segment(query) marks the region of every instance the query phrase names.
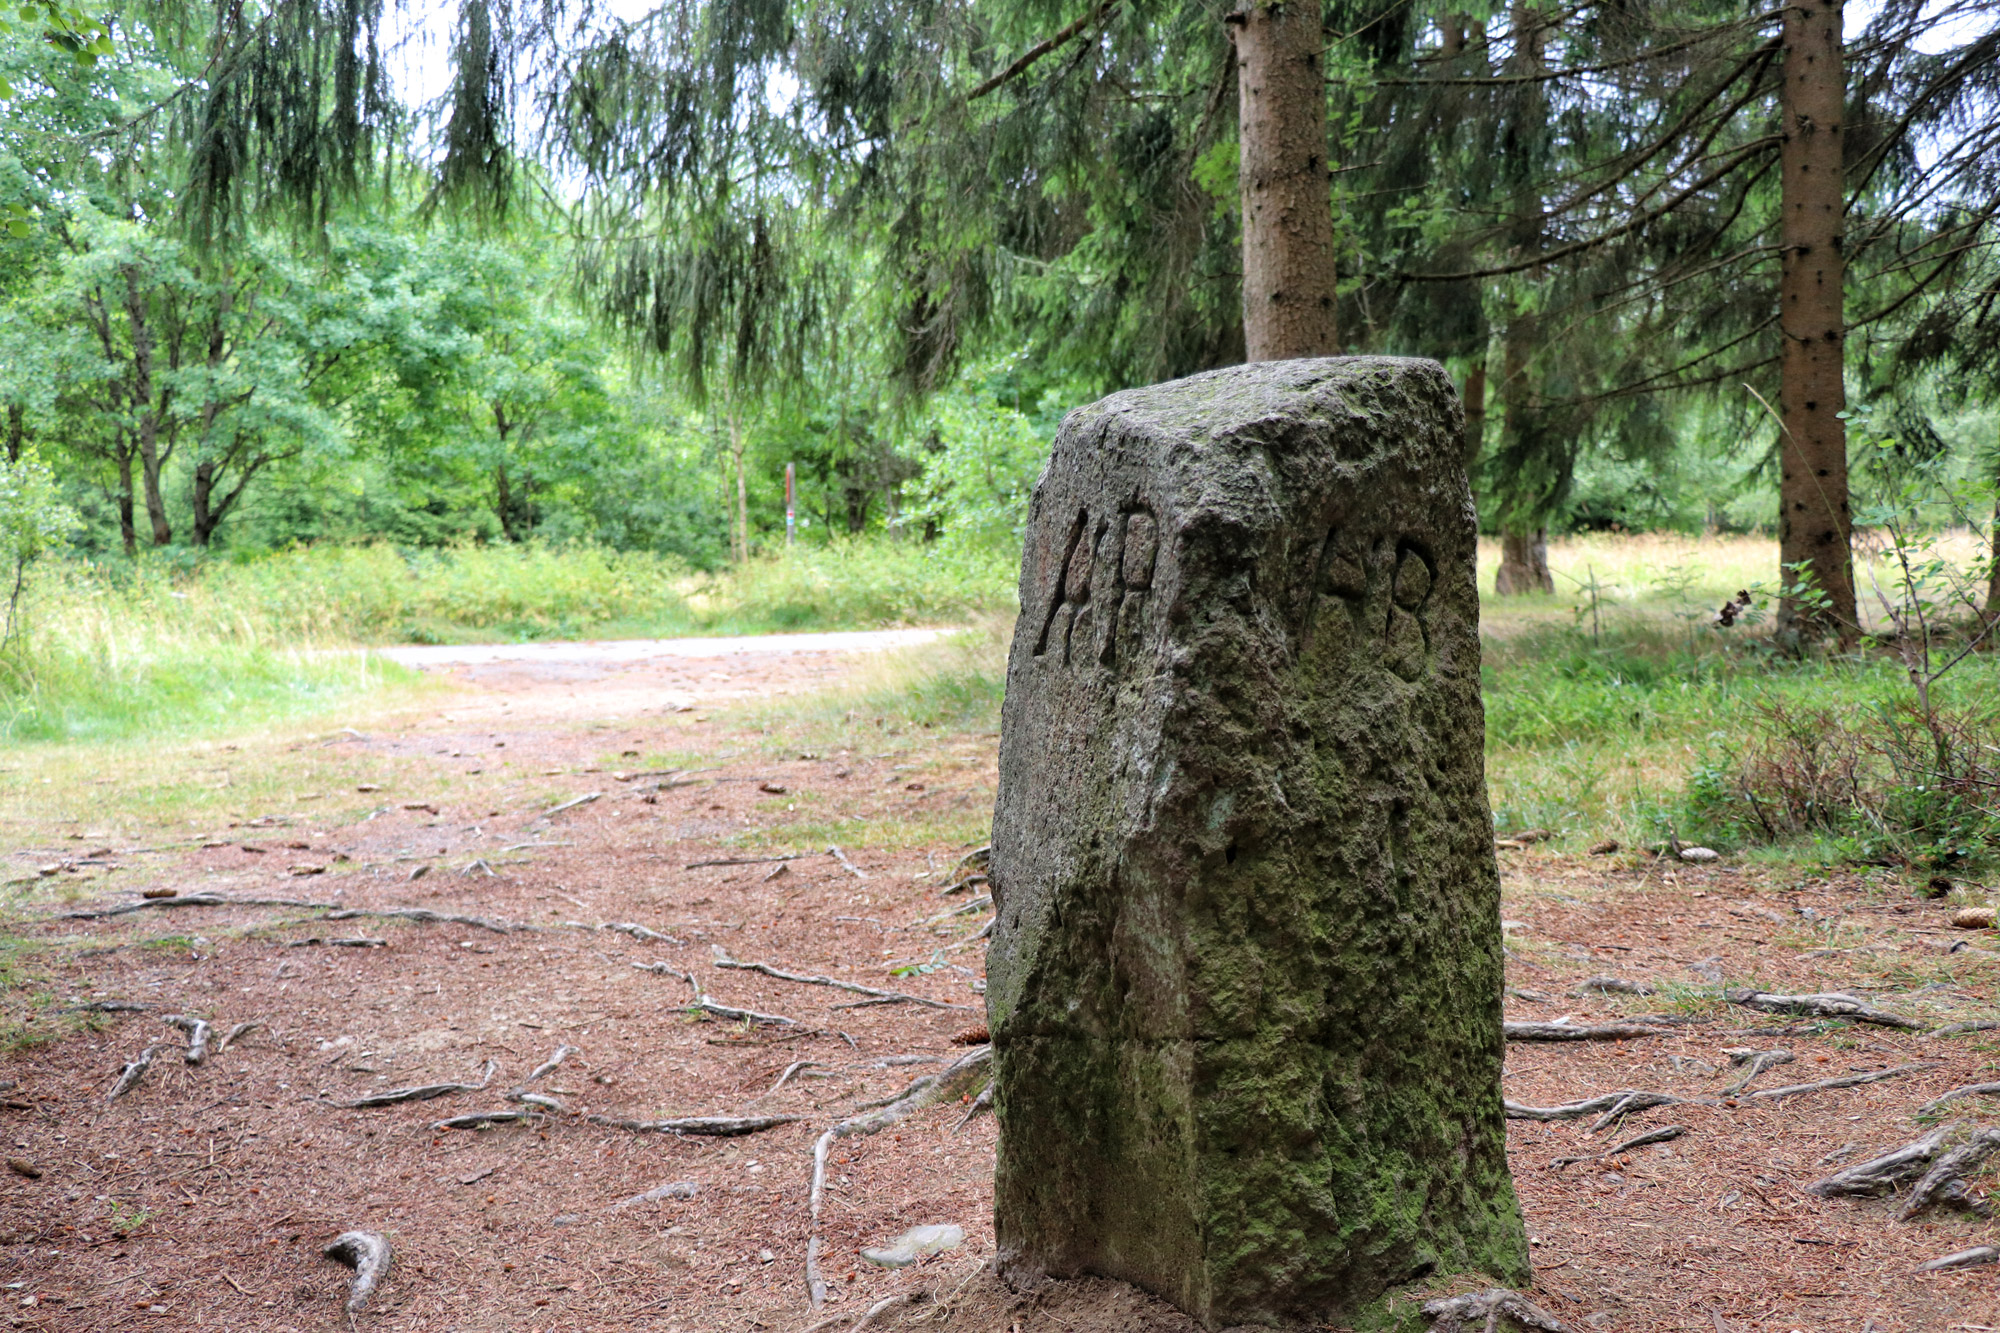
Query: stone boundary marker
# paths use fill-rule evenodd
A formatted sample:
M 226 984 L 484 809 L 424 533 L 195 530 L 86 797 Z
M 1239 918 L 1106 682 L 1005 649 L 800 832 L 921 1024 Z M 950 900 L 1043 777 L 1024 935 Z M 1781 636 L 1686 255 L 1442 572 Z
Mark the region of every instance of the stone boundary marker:
M 991 873 L 999 916 L 987 966 L 1000 1136 L 995 1212 L 1002 1270 L 1012 1281 L 1096 1271 L 1160 1293 L 1210 1326 L 1335 1316 L 1361 1309 L 1395 1284 L 1474 1270 L 1507 1282 L 1527 1275 L 1527 1247 L 1504 1155 L 1499 887 L 1484 779 L 1472 512 L 1457 395 L 1438 364 L 1385 357 L 1259 363 L 1111 396 L 1066 418 L 1032 503 L 1005 701 Z

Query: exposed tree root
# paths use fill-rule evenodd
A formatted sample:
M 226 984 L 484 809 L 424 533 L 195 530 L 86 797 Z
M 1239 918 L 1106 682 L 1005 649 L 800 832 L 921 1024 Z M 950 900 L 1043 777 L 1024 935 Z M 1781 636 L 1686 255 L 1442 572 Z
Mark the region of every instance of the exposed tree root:
M 1499 1287 L 1480 1292 L 1428 1302 L 1422 1308 L 1423 1315 L 1433 1321 L 1430 1333 L 1511 1333 L 1517 1330 L 1531 1330 L 1537 1333 L 1567 1333 L 1566 1327 L 1552 1315 L 1515 1292 Z
M 247 1035 L 250 1031 L 263 1026 L 262 1020 L 251 1020 L 234 1024 L 217 1044 L 218 1052 L 227 1050 L 229 1046 L 241 1037 Z
M 498 1065 L 489 1059 L 483 1068 L 481 1081 L 477 1084 L 450 1082 L 408 1086 L 368 1095 L 352 1101 L 330 1103 L 341 1109 L 369 1109 L 409 1102 L 428 1100 L 454 1093 L 484 1091 L 489 1085 Z
M 1549 1168 L 1553 1170 L 1584 1162 L 1602 1160 L 1615 1157 L 1626 1152 L 1676 1139 L 1688 1133 L 1687 1126 L 1671 1125 L 1646 1132 L 1606 1150 L 1602 1153 L 1556 1158 L 1550 1162 Z
M 430 909 L 415 907 L 374 909 L 324 905 L 335 908 L 327 913 L 326 920 L 333 921 L 368 917 L 373 918 L 406 920 L 425 923 L 464 925 L 497 933 L 511 933 L 535 930 L 533 926 L 501 920 L 461 914 L 441 913 Z
M 118 1079 L 105 1098 L 107 1102 L 116 1100 L 131 1090 L 146 1073 L 159 1049 L 159 1044 L 149 1044 L 132 1060 L 124 1066 Z
M 2000 1082 L 1968 1085 L 1948 1091 L 1919 1108 L 1916 1114 L 1920 1116 L 1933 1113 L 1950 1101 L 1963 1097 L 1977 1095 L 2000 1096 Z
M 1926 1034 L 1927 1038 L 1934 1039 L 1974 1032 L 1993 1030 L 2000 1027 L 2000 1021 L 1992 1020 L 1981 1020 L 1955 1023 L 1934 1030 Z
M 185 1063 L 197 1066 L 204 1062 L 208 1054 L 208 1045 L 212 1030 L 210 1024 L 200 1018 L 189 1015 L 179 1014 L 165 1017 L 163 1021 L 169 1026 L 178 1028 L 188 1033 L 188 1044 L 183 1054 Z
M 355 1270 L 345 1308 L 350 1315 L 362 1313 L 381 1280 L 387 1275 L 391 1261 L 391 1248 L 387 1239 L 375 1232 L 355 1230 L 342 1233 L 322 1251 L 324 1256 Z
M 552 1099 L 529 1092 L 529 1086 L 556 1070 L 572 1055 L 580 1053 L 580 1048 L 563 1043 L 548 1059 L 524 1077 L 519 1084 L 504 1094 L 505 1101 L 528 1102 L 557 1110 L 563 1109 Z
M 779 969 L 767 963 L 742 961 L 731 957 L 720 945 L 712 947 L 712 960 L 715 968 L 750 971 L 788 982 L 828 987 L 870 997 L 881 1003 L 907 1002 L 930 1008 L 970 1010 L 977 1007 L 946 1002 L 900 992 L 885 990 L 822 975 L 796 973 Z
M 757 1133 L 798 1121 L 802 1117 L 785 1115 L 746 1117 L 689 1117 L 644 1121 L 593 1114 L 584 1118 L 590 1123 L 604 1127 L 642 1133 L 665 1133 L 679 1135 L 717 1137 L 736 1137 Z
M 865 881 L 869 879 L 868 875 L 853 863 L 838 846 L 829 846 L 826 853 L 832 856 L 850 873 L 858 879 Z
M 698 1182 L 685 1180 L 669 1182 L 653 1188 L 610 1205 L 610 1211 L 622 1211 L 644 1203 L 670 1199 L 686 1199 L 695 1197 L 699 1190 Z
M 594 923 L 567 921 L 562 923 L 565 928 L 623 933 L 638 941 L 654 941 L 676 945 L 684 945 L 685 941 L 637 923 L 616 922 Z
M 1580 1024 L 1548 1022 L 1504 1022 L 1503 1029 L 1507 1041 L 1562 1041 L 1619 1040 L 1667 1035 L 1661 1026 L 1630 1023 Z
M 430 1128 L 435 1131 L 456 1130 L 482 1130 L 498 1124 L 536 1122 L 545 1119 L 545 1113 L 537 1110 L 494 1110 L 457 1116 L 431 1123 Z
M 1940 1061 L 1925 1061 L 1907 1064 L 1869 1073 L 1841 1077 L 1808 1084 L 1791 1085 L 1757 1091 L 1747 1094 L 1752 1099 L 1775 1099 L 1810 1092 L 1860 1086 L 1937 1067 Z
M 1942 1126 L 1921 1138 L 1873 1159 L 1858 1163 L 1805 1187 L 1807 1192 L 1823 1197 L 1877 1197 L 1888 1194 L 1897 1186 L 1924 1175 L 1930 1164 L 1958 1128 L 1955 1124 Z
M 2000 1247 L 1990 1246 L 1980 1246 L 1944 1256 L 1921 1265 L 1918 1271 L 1938 1271 L 2000 1262 Z
M 386 908 L 379 909 L 351 907 L 340 903 L 284 898 L 236 897 L 213 893 L 196 893 L 169 898 L 145 899 L 111 908 L 74 911 L 58 914 L 57 920 L 92 920 L 113 918 L 140 911 L 190 907 L 282 907 L 326 912 L 325 920 L 334 921 L 368 917 L 464 925 L 501 933 L 533 930 L 533 926 L 466 915 L 443 913 L 420 907 Z
M 685 1007 L 689 1009 L 732 1021 L 747 1021 L 752 1023 L 777 1026 L 797 1026 L 797 1020 L 784 1016 L 768 1014 L 723 1004 L 704 994 L 699 996 Z
M 1655 988 L 1647 984 L 1607 975 L 1599 975 L 1585 980 L 1575 988 L 1575 993 L 1580 995 L 1593 994 L 1621 994 L 1648 997 L 1656 994 Z
M 1730 1002 L 1765 1012 L 1811 1017 L 1844 1019 L 1908 1030 L 1922 1030 L 1926 1025 L 1915 1020 L 1877 1008 L 1858 998 L 1838 993 L 1787 995 L 1744 989 L 1726 991 L 1725 996 Z
M 1748 1067 L 1739 1079 L 1722 1089 L 1722 1096 L 1733 1096 L 1743 1091 L 1759 1076 L 1772 1067 L 1793 1062 L 1795 1057 L 1790 1051 L 1781 1049 L 1761 1052 L 1743 1050 L 1726 1052 L 1730 1057 L 1733 1064 Z
M 2000 1129 L 1986 1128 L 1975 1132 L 1964 1142 L 1944 1153 L 1912 1189 L 1898 1214 L 1898 1221 L 1908 1221 L 1928 1208 L 1935 1206 L 1954 1207 L 1981 1217 L 1989 1216 L 1992 1210 L 1985 1200 L 1971 1194 L 1968 1179 L 2000 1145 Z
M 817 1266 L 821 1244 L 818 1225 L 823 1200 L 827 1159 L 834 1140 L 871 1135 L 896 1124 L 924 1108 L 959 1094 L 969 1083 L 986 1074 L 991 1061 L 991 1045 L 971 1049 L 942 1071 L 918 1078 L 887 1103 L 829 1127 L 816 1141 L 809 1199 L 809 1238 L 805 1269 L 810 1308 L 817 1310 L 825 1301 L 827 1288 Z
M 1602 1095 L 1579 1102 L 1548 1107 L 1534 1107 L 1510 1101 L 1502 1101 L 1506 1118 L 1547 1122 L 1552 1121 L 1578 1119 L 1603 1112 L 1634 1096 L 1667 1096 L 1663 1094 L 1642 1094 L 1629 1090 Z M 1671 1104 L 1679 1099 L 1672 1099 L 1658 1104 Z

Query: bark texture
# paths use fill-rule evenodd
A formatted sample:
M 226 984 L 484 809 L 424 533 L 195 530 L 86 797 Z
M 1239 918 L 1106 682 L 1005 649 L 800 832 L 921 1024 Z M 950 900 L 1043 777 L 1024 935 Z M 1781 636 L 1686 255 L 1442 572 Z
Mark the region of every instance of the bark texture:
M 1351 357 L 1244 366 L 1112 396 L 1067 418 L 1033 498 L 1004 708 L 991 878 L 998 915 L 987 971 L 1000 1135 L 995 1208 L 1001 1268 L 1012 1280 L 1093 1271 L 1137 1282 L 1212 1325 L 1340 1316 L 1423 1274 L 1478 1271 L 1505 1282 L 1527 1275 L 1525 1241 L 1504 1154 L 1498 883 L 1483 772 L 1474 528 L 1457 392 L 1435 362 Z
M 1244 329 L 1248 362 L 1328 356 L 1337 352 L 1336 284 L 1322 52 L 1325 46 L 1320 0 L 1256 1 L 1229 16 L 1238 65 Z
M 1781 292 L 1781 560 L 1787 568 L 1779 625 L 1804 635 L 1852 638 L 1856 629 L 1844 409 L 1844 295 L 1842 135 L 1845 90 L 1841 0 L 1797 0 L 1783 11 Z M 1804 566 L 1825 603 L 1817 606 L 1797 593 L 1795 567 Z

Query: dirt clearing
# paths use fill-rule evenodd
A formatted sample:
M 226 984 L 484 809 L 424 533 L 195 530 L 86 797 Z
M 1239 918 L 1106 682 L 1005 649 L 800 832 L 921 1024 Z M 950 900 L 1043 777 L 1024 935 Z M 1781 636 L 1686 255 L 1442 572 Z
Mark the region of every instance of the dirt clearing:
M 173 827 L 123 817 L 114 783 L 16 829 L 8 1017 L 31 1041 L 2 1061 L 6 1172 L 0 1194 L 0 1315 L 20 1329 L 345 1329 L 350 1272 L 320 1254 L 340 1232 L 374 1230 L 393 1245 L 391 1269 L 353 1327 L 388 1330 L 802 1330 L 813 1325 L 990 1330 L 1187 1330 L 1176 1314 L 1119 1284 L 1092 1279 L 1017 1297 L 988 1277 L 993 1126 L 963 1092 L 875 1132 L 831 1141 L 819 1230 L 826 1306 L 807 1309 L 813 1147 L 823 1133 L 958 1060 L 983 1040 L 983 883 L 970 853 L 992 799 L 996 737 L 853 724 L 833 749 L 743 705 L 837 686 L 858 669 L 849 653 L 808 651 L 599 663 L 485 663 L 461 670 L 425 710 L 340 732 L 241 740 L 229 763 L 278 775 L 294 798 Z M 1506 1097 L 1539 1109 L 1635 1089 L 1681 1099 L 1619 1117 L 1510 1121 L 1513 1165 L 1537 1260 L 1535 1299 L 1576 1329 L 1911 1332 L 2000 1325 L 2000 1264 L 1920 1274 L 1938 1256 L 2000 1242 L 1989 1220 L 1944 1208 L 1899 1223 L 1900 1198 L 1819 1198 L 1806 1185 L 1951 1122 L 1991 1124 L 2000 1097 L 1973 1093 L 1919 1116 L 1942 1093 L 1997 1080 L 1994 1030 L 1936 1031 L 1994 1019 L 1995 943 L 1892 881 L 1563 855 L 1504 850 L 1512 1020 L 1640 1023 L 1650 1034 L 1619 1041 L 1510 1042 Z M 1787 994 L 1845 991 L 1920 1026 L 1905 1028 L 1767 1012 L 1722 998 L 1732 988 Z M 874 1267 L 859 1252 L 931 1223 L 963 1227 L 962 1246 L 903 1270 Z M 712 1117 L 765 1128 L 724 1137 L 621 1126 Z M 1789 1052 L 1742 1087 L 1730 1051 Z M 210 1054 L 193 1065 L 179 1014 L 210 1024 Z M 126 1094 L 107 1101 L 121 1070 L 150 1046 L 155 1057 Z M 1887 1072 L 1876 1080 L 1774 1097 L 1759 1092 Z M 429 1085 L 459 1085 L 422 1099 L 368 1102 Z M 1669 1125 L 1680 1135 L 1612 1152 Z M 59 913 L 146 904 L 116 917 Z

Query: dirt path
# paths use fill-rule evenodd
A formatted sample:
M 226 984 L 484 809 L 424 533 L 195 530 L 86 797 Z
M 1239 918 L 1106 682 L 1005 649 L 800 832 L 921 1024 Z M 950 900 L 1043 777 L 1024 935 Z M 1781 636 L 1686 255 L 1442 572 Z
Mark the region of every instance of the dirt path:
M 459 663 L 450 692 L 395 724 L 253 747 L 242 761 L 298 770 L 298 800 L 170 845 L 87 847 L 50 828 L 74 864 L 18 905 L 11 1013 L 44 1040 L 5 1057 L 7 1154 L 39 1174 L 0 1176 L 0 1310 L 20 1329 L 344 1329 L 345 1275 L 319 1248 L 351 1227 L 384 1232 L 398 1257 L 360 1330 L 798 1330 L 909 1293 L 874 1324 L 974 1331 L 1190 1330 L 1180 1317 L 1119 1285 L 1094 1280 L 1016 1299 L 988 1278 L 993 1121 L 936 1105 L 879 1134 L 834 1144 L 821 1230 L 832 1300 L 810 1313 L 804 1283 L 812 1145 L 825 1129 L 981 1041 L 981 885 L 951 874 L 991 808 L 994 737 L 906 732 L 859 718 L 836 747 L 731 705 L 818 689 L 856 670 L 857 659 L 822 650 L 700 659 Z M 1507 1097 L 1539 1107 L 1633 1087 L 1690 1099 L 1592 1134 L 1589 1120 L 1512 1122 L 1513 1167 L 1536 1246 L 1537 1299 L 1578 1330 L 1938 1330 L 1994 1323 L 1996 1268 L 1918 1276 L 1919 1262 L 1996 1239 L 1991 1224 L 1952 1213 L 1896 1224 L 1891 1200 L 1820 1200 L 1802 1189 L 1821 1174 L 1921 1133 L 1915 1110 L 1949 1088 L 1995 1079 L 1991 1033 L 1951 1036 L 1788 1020 L 1721 1003 L 1712 976 L 1780 991 L 1856 990 L 1930 1025 L 1993 1016 L 1994 941 L 1950 928 L 1939 909 L 1854 877 L 1814 880 L 1620 857 L 1565 858 L 1531 848 L 1506 857 L 1512 1018 L 1589 1020 L 1668 1011 L 1657 1037 L 1511 1046 Z M 1723 1096 L 1733 1046 L 1794 1053 L 1750 1090 L 1920 1064 L 1869 1085 L 1770 1099 Z M 929 1222 L 964 1226 L 964 1247 L 912 1270 L 872 1268 L 858 1251 Z M 694 1116 L 787 1117 L 770 1130 L 731 1139 L 635 1132 L 590 1121 Z M 564 1045 L 577 1049 L 534 1086 L 559 1104 L 531 1122 L 439 1130 L 444 1118 L 529 1108 L 502 1095 Z M 164 1014 L 261 1025 L 193 1067 Z M 718 965 L 719 954 L 931 1001 L 858 1005 L 869 996 Z M 340 1106 L 397 1086 L 481 1080 L 486 1088 L 373 1109 Z M 495 927 L 248 904 L 252 898 L 482 918 Z M 1556 1168 L 1667 1123 L 1688 1129 L 1674 1142 Z M 54 918 L 63 884 L 83 907 L 177 902 L 101 919 Z M 1655 986 L 1654 997 L 1575 993 L 1581 980 L 1607 972 Z M 105 1101 L 122 1064 L 164 1042 L 136 1089 Z M 736 1020 L 688 1008 L 694 993 L 790 1022 Z M 1990 1119 L 1993 1099 L 1970 1098 L 1954 1117 Z

